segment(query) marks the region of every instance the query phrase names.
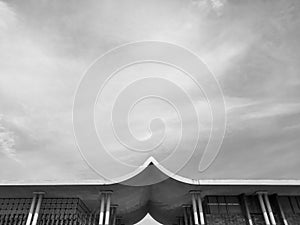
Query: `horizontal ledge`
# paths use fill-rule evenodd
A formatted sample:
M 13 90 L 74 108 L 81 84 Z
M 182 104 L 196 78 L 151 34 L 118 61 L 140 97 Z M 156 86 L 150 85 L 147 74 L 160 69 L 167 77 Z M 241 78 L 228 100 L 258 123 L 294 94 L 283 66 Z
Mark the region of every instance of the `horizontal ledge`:
M 261 179 L 263 180 L 255 179 L 205 179 L 201 180 L 189 180 L 189 182 L 181 182 L 191 184 L 196 186 L 223 185 L 247 185 L 251 186 L 256 185 L 265 185 L 270 186 L 268 185 L 281 186 L 300 186 L 300 180 L 279 180 L 271 179 L 273 180 Z M 112 183 L 104 183 L 103 181 L 91 180 L 70 181 L 62 180 L 64 181 L 52 180 L 48 180 L 46 181 L 34 181 L 30 182 L 26 181 L 0 181 L 0 187 L 3 186 L 72 186 L 89 185 L 106 186 L 114 184 Z

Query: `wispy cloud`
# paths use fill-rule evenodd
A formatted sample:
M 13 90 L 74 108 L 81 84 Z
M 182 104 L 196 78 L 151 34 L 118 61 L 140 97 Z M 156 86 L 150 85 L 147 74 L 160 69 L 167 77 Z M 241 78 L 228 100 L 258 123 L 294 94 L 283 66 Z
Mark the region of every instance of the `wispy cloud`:
M 247 120 L 255 119 L 259 119 L 271 117 L 280 116 L 285 116 L 293 114 L 300 114 L 300 103 L 283 103 L 279 104 L 267 104 L 263 105 L 255 111 L 249 112 L 243 116 L 241 117 L 244 119 L 249 119 Z
M 0 31 L 4 32 L 10 29 L 10 25 L 11 27 L 16 21 L 16 15 L 12 9 L 5 3 L 1 1 L 0 2 Z
M 3 116 L 0 122 L 0 136 L 1 166 L 7 167 L 6 173 L 0 169 L 0 179 L 24 177 L 30 179 L 43 179 L 43 177 L 62 179 L 67 178 L 73 179 L 96 178 L 95 174 L 88 169 L 76 148 L 72 127 L 72 104 L 77 85 L 83 73 L 92 60 L 111 48 L 126 42 L 149 39 L 167 41 L 188 47 L 201 57 L 218 79 L 225 95 L 228 117 L 228 129 L 220 155 L 205 175 L 196 173 L 195 177 L 219 178 L 223 176 L 234 178 L 255 177 L 260 178 L 281 176 L 300 177 L 295 171 L 299 170 L 299 154 L 296 150 L 299 144 L 295 135 L 299 133 L 300 90 L 299 65 L 300 52 L 299 35 L 299 2 L 291 0 L 287 1 L 237 1 L 215 0 L 177 1 L 172 0 L 162 1 L 154 0 L 143 2 L 137 0 L 123 1 L 103 1 L 89 0 L 79 4 L 76 0 L 66 1 L 0 1 L 0 112 Z M 176 82 L 185 87 L 191 92 L 204 125 L 211 125 L 207 122 L 210 113 L 199 99 L 199 93 L 194 91 L 193 85 L 188 86 L 188 80 L 178 78 Z M 144 118 L 142 113 L 137 113 L 133 121 L 135 132 L 143 137 L 141 122 Z M 189 177 L 190 171 L 197 171 L 198 158 L 193 161 L 182 173 Z M 21 169 L 10 161 L 18 159 L 23 163 Z M 289 166 L 284 166 L 282 154 L 290 161 Z M 271 165 L 273 161 L 279 164 L 278 168 Z M 177 128 L 172 126 L 170 134 Z M 258 159 L 257 155 L 267 156 Z M 261 172 L 254 170 L 257 166 Z
M 1 123 L 3 121 L 1 121 L 3 116 L 1 114 L 0 116 L 0 152 L 9 158 L 15 160 L 15 161 L 19 161 L 17 157 L 15 146 L 15 144 L 14 133 L 6 129 Z

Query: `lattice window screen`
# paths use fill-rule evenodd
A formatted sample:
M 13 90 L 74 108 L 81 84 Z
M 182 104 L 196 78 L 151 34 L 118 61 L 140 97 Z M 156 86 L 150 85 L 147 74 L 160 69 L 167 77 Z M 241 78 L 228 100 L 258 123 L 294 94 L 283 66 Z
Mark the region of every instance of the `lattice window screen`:
M 97 209 L 91 212 L 79 198 L 43 198 L 39 214 L 37 225 L 97 225 L 99 220 L 99 210 Z M 29 211 L 32 200 L 32 198 L 0 198 L 0 225 L 25 225 Z
M 26 221 L 29 211 L 32 199 L 30 198 L 0 198 L 0 225 L 25 225 Z
M 84 225 L 88 224 L 89 217 L 90 213 L 88 209 L 80 199 L 76 198 L 49 199 L 45 198 L 42 203 L 41 208 L 40 214 L 38 222 L 38 225 Z

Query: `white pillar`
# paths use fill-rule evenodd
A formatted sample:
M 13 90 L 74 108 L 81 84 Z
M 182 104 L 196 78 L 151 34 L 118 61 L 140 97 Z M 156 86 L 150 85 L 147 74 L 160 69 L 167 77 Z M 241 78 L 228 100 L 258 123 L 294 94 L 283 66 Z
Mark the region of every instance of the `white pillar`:
M 33 218 L 34 209 L 37 197 L 37 194 L 34 194 L 30 208 L 26 223 L 26 225 L 30 225 L 31 224 L 32 216 Z
M 107 193 L 106 210 L 105 219 L 105 223 L 103 224 L 108 225 L 109 225 L 110 219 L 110 210 L 111 198 L 111 194 L 109 193 Z
M 279 201 L 277 194 L 276 193 L 275 199 L 276 197 L 276 200 L 280 213 L 282 220 L 284 225 L 288 225 L 287 219 L 286 218 L 282 207 L 280 202 Z
M 262 195 L 262 193 L 257 193 L 259 202 L 261 207 L 261 208 L 264 218 L 266 225 L 271 225 L 269 220 L 267 212 L 265 206 Z
M 273 212 L 272 211 L 271 204 L 270 206 L 269 198 L 267 193 L 264 193 L 263 195 L 265 200 L 266 206 L 269 214 L 270 220 L 272 225 L 276 225 L 276 223 Z
M 38 199 L 37 205 L 36 208 L 32 222 L 32 225 L 36 225 L 37 223 L 38 218 L 40 209 L 41 207 L 42 200 L 43 196 L 43 193 L 41 193 L 37 196 L 39 196 Z
M 192 200 L 193 212 L 195 225 L 199 225 L 198 210 L 197 208 L 196 195 L 195 193 L 192 193 Z
M 115 225 L 116 223 L 116 218 L 117 210 L 117 206 L 113 205 L 115 206 L 112 206 L 112 216 L 111 214 L 112 218 L 112 225 Z
M 199 214 L 200 218 L 200 223 L 201 225 L 205 225 L 204 213 L 203 210 L 202 201 L 200 193 L 199 193 L 197 197 L 198 197 Z
M 99 225 L 103 225 L 104 223 L 104 210 L 105 198 L 104 193 L 101 193 L 100 204 L 99 220 Z
M 249 225 L 253 225 L 253 223 L 250 212 L 246 197 L 243 193 L 242 198 L 242 199 L 245 210 L 246 215 L 248 222 Z
M 193 207 L 189 206 L 185 209 L 187 209 L 189 221 L 190 225 L 193 225 L 193 221 L 192 208 Z
M 189 225 L 188 217 L 187 212 L 186 208 L 187 210 L 187 206 L 183 206 L 184 218 L 184 223 L 185 225 Z

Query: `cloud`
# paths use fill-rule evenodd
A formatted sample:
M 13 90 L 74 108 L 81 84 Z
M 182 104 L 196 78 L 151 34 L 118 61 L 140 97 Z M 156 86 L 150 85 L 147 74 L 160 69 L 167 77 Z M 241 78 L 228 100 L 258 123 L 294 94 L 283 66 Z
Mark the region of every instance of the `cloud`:
M 87 65 L 78 59 L 71 59 L 65 56 L 60 56 L 53 49 L 51 45 L 46 44 L 48 38 L 47 33 L 36 36 L 33 27 L 27 23 L 24 17 L 15 7 L 10 7 L 7 3 L 0 2 L 0 16 L 1 20 L 0 47 L 0 112 L 3 116 L 0 125 L 0 140 L 1 152 L 5 157 L 1 157 L 1 165 L 6 168 L 0 171 L 0 180 L 30 179 L 67 179 L 73 177 L 82 176 L 82 170 L 86 168 L 75 145 L 72 131 L 71 114 L 73 95 L 78 81 Z M 20 164 L 10 163 L 11 159 Z M 58 155 L 62 156 L 60 160 L 56 160 Z M 75 167 L 77 174 L 73 174 Z M 69 159 L 68 155 L 73 155 Z M 89 176 L 86 172 L 84 176 Z
M 0 152 L 9 158 L 15 160 L 15 161 L 19 161 L 17 157 L 16 149 L 15 148 L 15 144 L 14 133 L 8 130 L 1 124 L 3 115 L 0 115 Z
M 14 25 L 16 21 L 16 15 L 12 9 L 5 3 L 1 1 L 0 2 L 0 31 L 3 32 L 4 32 L 10 29 L 10 27 Z M 1 35 L 0 37 L 1 39 Z
M 284 116 L 294 114 L 299 114 L 300 112 L 300 103 L 283 103 L 281 104 L 276 104 L 270 105 L 266 104 L 264 105 L 256 111 L 249 112 L 242 117 L 244 119 L 259 119 L 271 117 L 280 116 Z
M 204 176 L 216 178 L 222 176 L 237 178 L 248 176 L 263 178 L 267 176 L 274 177 L 278 174 L 300 178 L 296 173 L 300 156 L 295 150 L 299 145 L 293 133 L 298 134 L 300 120 L 298 116 L 300 96 L 299 59 L 299 2 L 290 0 L 280 2 L 215 0 L 183 1 L 168 0 L 163 2 L 156 0 L 145 2 L 134 0 L 123 2 L 90 0 L 80 3 L 74 0 L 68 1 L 30 1 L 0 2 L 0 112 L 3 116 L 0 127 L 1 153 L 6 156 L 0 159 L 7 171 L 0 170 L 0 179 L 18 178 L 39 179 L 73 179 L 98 178 L 87 167 L 76 148 L 72 127 L 72 104 L 75 91 L 83 73 L 92 60 L 113 47 L 126 42 L 149 39 L 153 39 L 177 43 L 190 49 L 201 57 L 218 79 L 225 95 L 228 117 L 228 128 L 221 154 L 217 161 Z M 206 109 L 200 102 L 197 106 L 203 119 L 207 118 Z M 197 171 L 198 163 L 195 158 L 194 167 L 182 172 L 189 176 L 191 170 Z M 23 163 L 22 168 L 10 163 L 16 157 Z M 285 158 L 290 160 L 289 166 L 285 167 L 281 161 L 283 152 Z M 254 158 L 260 154 L 269 157 L 270 161 Z M 140 113 L 135 122 L 139 124 L 144 117 Z M 198 100 L 198 93 L 193 93 L 194 101 Z M 254 167 L 258 167 L 261 172 L 257 171 L 251 172 Z M 275 168 L 271 163 L 281 164 Z M 246 161 L 250 157 L 253 162 Z M 136 127 L 137 132 L 141 131 Z

